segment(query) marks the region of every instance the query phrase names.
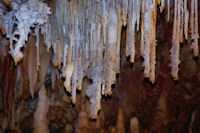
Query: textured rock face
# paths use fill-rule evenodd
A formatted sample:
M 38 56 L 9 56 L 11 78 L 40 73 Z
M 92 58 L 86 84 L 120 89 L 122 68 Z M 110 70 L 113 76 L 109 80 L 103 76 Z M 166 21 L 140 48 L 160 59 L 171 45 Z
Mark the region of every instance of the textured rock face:
M 169 22 L 165 21 L 167 18 L 166 11 L 161 5 L 160 7 L 164 12 L 156 14 L 157 9 L 154 7 L 157 1 L 142 3 L 146 12 L 143 11 L 145 18 L 137 14 L 141 13 L 137 5 L 140 0 L 131 1 L 132 5 L 126 1 L 116 0 L 116 4 L 111 1 L 70 1 L 60 0 L 56 1 L 47 1 L 52 10 L 52 15 L 49 22 L 45 26 L 41 28 L 42 35 L 37 34 L 35 39 L 32 35 L 25 46 L 21 51 L 24 55 L 24 60 L 16 67 L 9 56 L 8 49 L 8 41 L 1 40 L 0 67 L 9 72 L 0 72 L 0 78 L 1 88 L 4 98 L 4 108 L 9 118 L 9 123 L 20 123 L 19 129 L 25 132 L 32 132 L 33 128 L 33 113 L 37 106 L 38 94 L 38 90 L 44 82 L 49 99 L 50 109 L 45 119 L 49 119 L 49 131 L 56 132 L 100 132 L 104 133 L 109 132 L 131 132 L 131 118 L 137 118 L 138 122 L 138 127 L 140 132 L 177 132 L 200 131 L 198 124 L 200 120 L 199 108 L 200 98 L 199 84 L 200 80 L 200 63 L 198 59 L 194 58 L 192 54 L 191 43 L 196 41 L 194 35 L 186 37 L 181 41 L 177 39 L 179 32 L 174 39 L 178 42 L 172 44 L 173 27 L 177 27 L 172 20 L 172 16 Z M 181 61 L 179 65 L 179 80 L 174 83 L 170 73 L 170 49 L 174 44 L 175 48 L 179 41 L 180 41 L 180 50 L 175 58 Z M 38 48 L 38 42 L 42 43 L 43 39 L 37 39 L 44 37 L 44 41 L 49 51 L 48 55 L 43 44 L 39 45 L 39 61 L 36 55 Z M 4 114 L 2 114 L 1 129 L 5 131 L 7 123 Z M 21 101 L 25 100 L 25 105 L 24 109 L 20 109 Z M 156 15 L 157 21 L 150 19 L 150 15 Z M 14 110 L 17 110 L 21 117 L 17 118 Z M 143 60 L 139 55 L 148 56 L 150 57 Z M 181 14 L 182 10 L 178 7 L 177 14 Z M 176 15 L 175 17 L 178 22 L 181 16 Z M 35 34 L 39 31 L 38 27 L 35 27 Z M 30 98 L 30 92 L 34 96 L 34 100 Z M 89 118 L 97 118 L 96 122 Z M 50 62 L 49 54 L 53 55 Z M 178 6 L 184 6 L 180 3 L 176 3 Z M 11 85 L 8 85 L 9 81 L 13 81 Z M 146 80 L 144 77 L 143 71 L 145 71 Z M 47 121 L 44 127 L 47 130 Z M 195 10 L 194 13 L 194 25 L 195 23 Z M 120 73 L 116 78 L 116 75 L 119 71 Z M 11 107 L 13 101 L 15 106 Z M 71 105 L 71 101 L 76 104 Z M 69 87 L 71 84 L 71 92 Z M 143 69 L 143 64 L 146 65 Z M 194 10 L 197 8 L 193 6 Z M 66 92 L 65 89 L 71 93 Z

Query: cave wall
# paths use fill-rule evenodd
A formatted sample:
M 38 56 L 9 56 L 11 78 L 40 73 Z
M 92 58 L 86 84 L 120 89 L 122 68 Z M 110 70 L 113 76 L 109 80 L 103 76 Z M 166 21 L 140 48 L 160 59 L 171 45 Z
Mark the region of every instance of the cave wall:
M 50 58 L 45 47 L 41 48 L 40 62 L 42 67 L 40 71 L 29 74 L 30 70 L 36 70 L 36 61 L 34 57 L 36 52 L 31 52 L 36 50 L 36 37 L 29 36 L 28 42 L 23 49 L 25 57 L 16 67 L 9 53 L 9 43 L 4 36 L 0 43 L 1 49 L 0 67 L 3 68 L 0 74 L 0 82 L 1 86 L 0 93 L 2 97 L 0 107 L 1 112 L 0 117 L 2 131 L 6 129 L 6 132 L 33 132 L 34 114 L 37 107 L 38 99 L 38 92 L 42 83 L 44 83 L 50 100 L 50 106 L 47 118 L 49 119 L 49 130 L 52 132 L 113 132 L 131 132 L 131 119 L 136 117 L 139 122 L 139 128 L 140 132 L 190 132 L 199 132 L 200 110 L 199 106 L 200 100 L 200 93 L 199 89 L 200 85 L 200 63 L 198 58 L 194 58 L 190 49 L 191 39 L 181 43 L 180 56 L 181 61 L 178 81 L 173 81 L 170 71 L 170 50 L 172 45 L 171 41 L 173 25 L 173 21 L 166 22 L 166 8 L 162 14 L 158 14 L 157 19 L 157 39 L 158 43 L 156 53 L 156 79 L 154 85 L 147 79 L 143 77 L 143 59 L 139 53 L 140 32 L 136 32 L 136 55 L 134 64 L 129 62 L 130 58 L 125 56 L 126 35 L 127 27 L 123 27 L 121 34 L 121 65 L 120 72 L 117 76 L 116 83 L 112 85 L 112 95 L 108 97 L 103 97 L 101 103 L 102 107 L 98 114 L 97 120 L 93 120 L 89 119 L 90 106 L 90 102 L 86 94 L 86 90 L 92 81 L 84 77 L 81 91 L 77 91 L 76 105 L 71 103 L 71 94 L 66 92 L 61 78 L 58 69 L 55 69 L 49 61 Z M 35 93 L 33 100 L 29 91 L 30 87 L 30 77 L 31 81 L 35 81 Z M 39 42 L 43 43 L 43 37 L 41 34 Z M 34 77 L 32 74 L 38 73 L 38 77 Z M 13 125 L 7 126 L 8 120 Z M 15 99 L 13 104 L 9 99 Z M 54 53 L 50 49 L 49 54 Z M 6 99 L 6 105 L 2 104 Z M 7 113 L 7 108 L 11 114 Z M 15 107 L 6 107 L 9 105 Z M 27 65 L 31 65 L 30 69 Z M 8 91 L 7 93 L 3 91 Z

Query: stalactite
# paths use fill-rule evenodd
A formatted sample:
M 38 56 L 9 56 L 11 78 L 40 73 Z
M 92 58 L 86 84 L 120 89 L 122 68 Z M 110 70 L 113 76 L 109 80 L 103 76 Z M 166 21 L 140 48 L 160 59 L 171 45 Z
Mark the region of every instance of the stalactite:
M 127 18 L 128 8 L 128 4 L 129 0 L 123 0 L 122 3 L 122 23 L 125 27 L 127 23 Z
M 110 95 L 112 94 L 111 90 L 111 86 L 115 81 L 115 73 L 116 75 L 115 69 L 116 53 L 117 47 L 116 49 L 117 37 L 117 16 L 116 12 L 114 8 L 114 5 L 112 5 L 108 13 L 107 34 L 107 43 L 105 47 L 105 53 L 104 58 L 105 62 L 104 66 L 105 68 L 105 87 L 106 85 L 105 91 L 105 95 Z
M 65 69 L 65 78 L 64 85 L 66 89 L 67 92 L 71 92 L 71 80 L 73 69 L 73 63 L 68 63 Z
M 72 98 L 72 103 L 75 104 L 76 102 L 76 93 L 77 81 L 76 83 L 77 79 L 77 62 L 75 62 L 74 65 L 74 67 L 71 79 L 71 88 L 72 92 L 71 95 L 72 93 L 71 100 Z
M 157 46 L 156 42 L 157 44 L 156 39 L 156 26 L 157 10 L 157 5 L 155 4 L 157 4 L 154 0 L 154 9 L 152 11 L 152 18 L 154 19 L 151 19 L 152 28 L 151 32 L 152 30 L 151 34 L 152 34 L 151 38 L 152 36 L 151 42 L 151 46 L 150 61 L 150 78 L 149 78 L 152 83 L 154 84 L 155 80 L 155 73 L 156 57 L 156 44 Z
M 179 38 L 179 42 L 182 43 L 183 41 L 183 36 L 184 22 L 184 7 L 183 9 L 184 5 L 183 7 L 184 3 L 183 5 L 183 0 L 180 0 L 180 9 L 181 11 L 180 15 L 181 13 L 180 20 L 180 29 Z
M 170 0 L 167 0 L 168 13 L 167 14 L 167 20 L 169 23 L 170 17 Z
M 190 23 L 191 33 L 192 44 L 191 46 L 193 50 L 193 53 L 195 57 L 199 55 L 199 51 L 198 40 L 199 37 L 198 32 L 198 1 L 194 0 L 192 0 L 191 3 L 191 16 L 190 21 L 191 19 Z
M 194 42 L 196 46 L 196 51 L 195 49 L 196 53 L 195 51 L 195 56 L 198 56 L 199 55 L 199 51 L 198 40 L 199 36 L 198 31 L 199 27 L 198 29 L 198 1 L 196 0 L 195 3 L 195 28 L 194 26 L 195 30 L 195 41 Z
M 187 8 L 187 0 L 184 0 L 184 33 L 186 41 L 188 38 L 188 26 L 189 16 L 189 12 Z
M 37 71 L 39 71 L 40 62 L 39 57 L 39 44 L 40 46 L 39 41 L 39 34 L 40 36 L 39 32 L 39 28 L 38 24 L 35 28 L 36 39 L 36 43 L 37 53 L 36 51 L 37 55 Z
M 136 3 L 136 15 L 137 27 L 137 31 L 139 31 L 140 23 L 140 18 L 141 4 L 141 0 L 137 0 Z
M 149 24 L 150 24 L 150 6 L 149 8 L 150 4 L 150 1 L 145 1 L 143 4 L 144 10 L 143 8 L 144 12 L 143 20 L 144 22 L 144 48 L 143 52 L 144 62 L 143 64 L 144 68 L 144 77 L 148 77 L 147 78 L 149 77 L 150 69 L 150 46 L 149 42 L 150 43 L 149 37 L 150 33 L 149 35 L 150 29 L 148 28 L 151 28 Z
M 87 74 L 88 78 L 92 79 L 92 81 L 93 81 L 91 85 L 90 84 L 87 90 L 86 89 L 86 94 L 90 99 L 91 106 L 90 109 L 90 118 L 96 119 L 97 117 L 98 111 L 100 110 L 101 106 L 101 89 L 102 79 L 105 77 L 102 77 L 103 73 L 103 45 L 102 40 L 100 35 L 101 31 L 101 24 L 99 23 L 96 28 L 95 41 L 96 47 L 97 45 L 97 49 L 95 52 L 94 50 L 95 54 L 96 57 L 94 61 L 94 65 L 89 68 L 88 67 Z M 109 35 L 108 38 L 110 38 Z M 98 22 L 98 19 L 97 20 Z M 106 92 L 105 93 L 106 95 Z
M 143 6 L 142 5 L 141 16 L 141 37 L 140 41 L 141 39 L 140 44 L 140 55 L 143 56 L 144 56 L 143 52 L 144 54 L 144 4 L 142 4 Z M 144 1 L 143 0 L 143 2 L 144 2 Z
M 117 28 L 117 51 L 116 49 L 117 53 L 116 58 L 117 58 L 116 67 L 116 72 L 119 73 L 120 73 L 120 49 L 121 35 L 122 27 L 121 12 L 120 6 L 118 3 L 116 6 L 117 17 L 118 19 L 117 23 L 118 21 Z
M 126 50 L 126 56 L 129 56 L 130 54 L 130 62 L 133 63 L 134 63 L 135 55 L 135 28 L 136 22 L 137 20 L 137 24 L 139 27 L 140 6 L 139 6 L 140 1 L 138 0 L 134 1 L 129 1 L 130 3 L 129 2 L 129 6 L 128 10 L 129 9 L 128 13 L 129 13 L 128 23 L 127 30 L 127 35 Z M 140 28 L 136 28 L 138 29 Z
M 51 48 L 52 42 L 51 44 L 51 39 L 52 31 L 51 33 L 52 28 L 51 30 L 52 26 L 49 22 L 45 24 L 44 38 L 45 42 L 44 40 L 46 47 L 47 45 L 47 49 L 48 53 L 50 48 Z
M 175 10 L 174 17 L 173 31 L 172 46 L 172 47 L 170 51 L 171 53 L 171 65 L 170 63 L 171 67 L 171 71 L 172 77 L 175 79 L 173 80 L 178 80 L 178 72 L 179 68 L 178 67 L 180 62 L 179 57 L 180 44 L 179 43 L 179 36 L 180 32 L 179 34 L 180 28 L 180 6 L 181 2 L 180 1 L 176 2 L 178 1 L 175 1 L 174 12 Z
M 73 20 L 72 20 L 74 24 L 72 30 L 74 31 L 72 31 L 74 35 L 71 39 L 75 42 L 73 43 L 72 48 L 72 60 L 74 68 L 73 71 L 71 81 L 71 86 L 72 94 L 71 92 L 72 97 L 71 95 L 72 103 L 75 104 L 76 102 L 76 93 L 77 81 L 76 83 L 77 79 L 77 67 L 78 51 L 79 45 L 78 38 L 79 40 L 78 32 L 79 28 L 78 30 L 78 19 L 77 15 L 78 17 L 77 13 L 78 7 L 76 7 L 77 5 L 72 5 Z M 76 2 L 74 3 L 76 4 Z
M 191 6 L 190 19 L 190 30 L 191 34 L 194 34 L 194 16 L 195 8 L 194 5 L 195 7 L 194 3 L 195 5 L 194 1 L 196 0 L 191 0 Z
M 144 77 L 149 78 L 150 78 L 151 82 L 154 83 L 155 77 L 155 54 L 156 38 L 155 33 L 156 27 L 155 29 L 156 23 L 156 19 L 157 11 L 155 9 L 156 5 L 156 1 L 154 0 L 153 1 L 143 2 L 143 8 L 144 14 L 143 18 L 144 24 L 144 48 L 143 53 L 144 61 L 143 66 L 144 64 Z
M 32 38 L 30 39 L 30 43 L 28 44 L 26 53 L 25 60 L 27 60 L 28 75 L 29 81 L 29 85 L 30 93 L 32 97 L 33 98 L 34 98 L 34 94 L 36 87 L 36 82 L 38 77 L 37 66 L 37 57 L 36 58 L 35 54 L 37 50 L 35 49 L 37 49 L 35 45 L 31 42 L 33 42 L 36 40 Z M 36 55 L 38 56 L 40 55 Z

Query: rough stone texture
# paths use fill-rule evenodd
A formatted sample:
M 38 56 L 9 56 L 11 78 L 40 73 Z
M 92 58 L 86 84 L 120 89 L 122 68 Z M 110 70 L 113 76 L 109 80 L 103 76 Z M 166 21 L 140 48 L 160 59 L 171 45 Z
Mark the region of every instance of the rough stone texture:
M 170 61 L 170 55 L 169 51 L 171 47 L 172 27 L 172 22 L 168 23 L 163 19 L 165 19 L 162 15 L 158 15 L 157 28 L 157 38 L 158 42 L 156 54 L 156 81 L 153 86 L 148 80 L 143 78 L 143 68 L 142 66 L 143 60 L 139 55 L 139 49 L 140 33 L 136 32 L 136 54 L 135 63 L 131 64 L 126 60 L 119 75 L 111 96 L 102 99 L 102 108 L 96 121 L 92 120 L 89 120 L 89 127 L 87 128 L 87 133 L 100 132 L 104 133 L 111 132 L 117 132 L 116 127 L 117 123 L 118 109 L 122 107 L 123 113 L 123 118 L 126 132 L 130 132 L 130 118 L 137 117 L 139 124 L 140 132 L 144 133 L 151 132 L 158 132 L 165 133 L 169 132 L 174 133 L 188 133 L 190 129 L 195 133 L 200 132 L 200 88 L 200 60 L 196 58 L 193 58 L 190 46 L 191 41 L 185 42 L 181 44 L 180 59 L 181 61 L 178 81 L 174 82 L 171 76 L 169 63 Z M 72 105 L 70 101 L 70 95 L 64 91 L 64 86 L 60 81 L 56 81 L 54 91 L 51 87 L 51 82 L 48 73 L 45 82 L 48 94 L 51 100 L 49 114 L 48 118 L 50 119 L 49 128 L 50 132 L 74 132 L 81 110 L 82 105 L 85 105 L 87 114 L 89 111 L 89 99 L 85 97 L 86 88 L 90 83 L 87 79 L 84 80 L 81 92 L 77 91 L 77 101 L 76 105 Z M 15 100 L 16 106 L 16 109 L 21 100 L 25 100 L 25 107 L 21 114 L 20 128 L 22 132 L 33 132 L 33 113 L 36 108 L 38 96 L 36 95 L 35 99 L 31 99 L 30 97 L 27 71 L 22 62 L 21 64 L 24 72 L 23 94 Z M 122 31 L 121 58 L 124 54 L 123 49 L 126 43 L 126 27 Z M 0 111 L 3 112 L 2 109 L 2 100 L 0 100 Z M 0 118 L 5 118 L 5 114 L 1 113 Z M 191 118 L 194 113 L 194 121 L 191 123 Z M 0 49 L 2 50 L 2 46 L 3 40 L 1 40 Z M 1 130 L 4 123 L 0 123 Z M 6 131 L 11 133 L 10 129 Z M 11 132 L 18 132 L 16 130 Z

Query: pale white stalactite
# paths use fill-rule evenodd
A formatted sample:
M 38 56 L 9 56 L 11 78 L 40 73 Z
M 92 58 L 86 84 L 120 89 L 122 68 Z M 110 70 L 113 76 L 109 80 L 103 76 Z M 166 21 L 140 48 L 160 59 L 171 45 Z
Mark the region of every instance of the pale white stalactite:
M 150 41 L 151 37 L 150 30 L 152 28 L 150 24 L 151 16 L 151 8 L 152 4 L 151 6 L 150 1 L 146 1 L 146 2 L 142 4 L 144 4 L 143 8 L 144 6 L 144 18 L 143 16 L 144 22 L 144 48 L 143 52 L 144 62 L 143 64 L 144 68 L 144 77 L 149 78 L 150 74 L 150 43 L 151 39 Z
M 90 63 L 92 61 L 93 63 L 94 57 L 94 41 L 93 43 L 94 39 L 94 35 L 91 33 L 95 33 L 95 29 L 96 25 L 93 21 L 91 21 L 91 25 L 90 38 L 90 43 L 89 47 L 90 47 L 89 53 L 89 57 Z
M 71 95 L 72 103 L 75 104 L 76 102 L 76 93 L 77 81 L 76 83 L 77 79 L 77 62 L 74 62 L 74 67 L 71 79 L 71 88 L 72 92 L 71 93 L 72 97 Z
M 121 9 L 119 4 L 117 4 L 116 7 L 117 17 L 118 19 L 117 23 L 118 21 L 117 28 L 117 48 L 116 53 L 117 51 L 116 56 L 116 61 L 117 59 L 116 64 L 116 72 L 119 73 L 120 73 L 120 51 L 121 37 L 122 26 L 121 13 Z
M 82 52 L 82 48 L 81 48 L 77 50 L 79 51 L 78 52 L 77 67 L 77 87 L 75 87 L 79 90 L 83 89 L 82 88 L 82 82 L 84 77 L 83 76 L 84 67 L 83 60 L 82 56 L 83 56 Z
M 77 59 L 78 53 L 77 55 L 78 45 L 79 45 L 77 41 L 78 37 L 78 24 L 77 19 L 78 21 L 77 14 L 77 8 L 76 1 L 73 6 L 72 4 L 73 16 L 73 20 L 72 18 L 73 22 L 72 20 L 73 24 L 73 29 L 72 27 L 73 34 L 74 36 L 72 37 L 73 43 L 74 41 L 72 48 L 72 60 L 74 68 L 73 71 L 71 79 L 71 91 L 72 91 L 71 93 L 72 97 L 71 95 L 72 103 L 75 104 L 76 102 L 76 93 L 77 81 L 76 83 L 77 77 Z
M 180 6 L 181 8 L 180 1 L 175 1 L 174 12 L 175 10 L 174 17 L 173 32 L 172 47 L 170 51 L 172 53 L 170 54 L 171 60 L 171 65 L 170 63 L 171 68 L 171 72 L 172 76 L 174 79 L 174 80 L 178 80 L 178 75 L 179 67 L 178 67 L 180 62 L 179 57 L 180 46 L 179 42 L 179 38 L 180 24 L 180 15 L 181 11 Z
M 113 78 L 113 73 L 117 74 L 116 73 L 115 70 L 116 54 L 117 33 L 117 15 L 114 7 L 112 6 L 111 5 L 108 15 L 107 32 L 107 43 L 105 47 L 105 71 L 107 72 L 105 72 L 107 76 L 105 78 L 107 79 L 105 80 L 106 84 L 105 95 L 110 95 L 112 94 L 111 90 L 111 86 L 114 79 Z
M 103 42 L 105 46 L 106 43 L 106 29 L 107 21 L 108 17 L 107 19 L 108 15 L 108 12 L 106 8 L 106 4 L 105 0 L 101 0 L 103 1 L 102 4 L 103 2 L 103 7 L 102 20 L 103 34 L 104 41 Z M 120 20 L 121 18 L 121 11 L 120 13 Z
M 129 0 L 123 0 L 122 3 L 122 22 L 123 26 L 126 26 L 127 22 L 127 19 L 128 7 Z
M 140 47 L 140 55 L 143 56 L 145 55 L 143 54 L 144 48 L 144 12 L 142 8 L 141 17 L 141 34 Z
M 189 12 L 187 8 L 187 0 L 184 0 L 184 33 L 186 41 L 188 38 L 188 26 L 189 16 Z
M 194 3 L 195 5 L 194 1 L 196 0 L 191 0 L 191 4 L 190 17 L 190 33 L 193 34 L 194 34 L 194 13 L 195 15 L 194 11 L 195 13 L 195 9 L 194 5 L 195 7 Z
M 195 57 L 199 55 L 199 51 L 198 40 L 199 37 L 198 32 L 198 1 L 196 0 L 192 0 L 191 3 L 191 20 L 190 24 L 191 28 L 191 34 L 192 44 L 191 46 L 193 50 L 193 53 Z
M 62 56 L 63 56 L 62 52 L 65 44 L 64 43 L 64 37 L 66 40 L 66 36 L 67 36 L 64 32 L 65 28 L 64 23 L 68 23 L 69 20 L 66 21 L 68 22 L 64 22 L 66 16 L 67 18 L 69 14 L 65 13 L 69 6 L 70 5 L 65 3 L 67 2 L 63 1 L 57 1 L 59 2 L 55 2 L 55 4 L 57 8 L 55 8 L 54 13 L 51 17 L 51 26 L 52 24 L 54 28 L 52 32 L 52 36 L 53 54 L 52 63 L 54 67 L 58 67 L 59 69 L 61 68 Z M 66 28 L 67 30 L 67 26 L 66 24 Z
M 152 36 L 150 37 L 152 37 L 151 40 L 151 46 L 150 61 L 150 78 L 149 76 L 150 81 L 154 84 L 155 80 L 155 73 L 156 57 L 156 44 L 157 46 L 156 39 L 156 22 L 157 12 L 157 8 L 156 1 L 154 0 L 154 8 L 152 10 L 152 17 L 151 21 L 152 31 L 151 29 L 152 33 L 151 31 Z
M 62 76 L 65 77 L 65 70 L 67 62 L 68 47 L 67 40 L 68 42 L 66 35 L 66 29 L 64 25 L 63 28 L 63 35 L 64 33 L 63 38 L 63 43 L 64 47 L 63 45 L 62 56 L 62 61 L 63 65 L 62 70 Z
M 58 67 L 60 70 L 62 57 L 62 51 L 61 53 L 62 49 L 62 44 L 61 40 L 57 39 L 56 42 L 54 42 L 52 43 L 54 47 L 54 54 L 51 61 L 54 67 Z
M 89 86 L 88 87 L 86 93 L 87 95 L 90 99 L 91 106 L 90 109 L 90 113 L 89 117 L 93 119 L 96 119 L 98 114 L 99 109 L 100 111 L 101 105 L 101 86 L 100 82 L 102 81 L 94 80 L 93 84 Z M 97 77 L 95 77 L 99 75 L 97 74 L 95 74 L 94 77 L 94 79 L 100 79 Z M 95 69 L 96 73 L 100 73 L 99 71 L 102 69 L 98 70 L 96 68 L 96 71 Z
M 199 51 L 198 40 L 199 36 L 198 31 L 198 0 L 196 0 L 195 3 L 195 28 L 194 26 L 195 30 L 195 41 L 196 49 L 195 56 L 198 56 L 199 55 Z
M 72 48 L 74 44 L 73 35 L 74 37 L 73 31 L 72 34 L 69 36 L 71 37 L 70 40 L 70 47 L 69 45 L 68 50 L 67 63 L 68 63 L 72 62 L 72 58 L 73 54 L 72 56 L 73 49 Z
M 37 55 L 37 71 L 39 71 L 40 62 L 39 57 L 39 34 L 40 36 L 39 31 L 39 27 L 38 24 L 35 28 L 36 40 L 36 47 L 37 51 L 36 49 L 37 53 L 36 51 Z
M 79 6 L 83 6 L 80 4 L 79 5 L 78 10 L 78 14 L 77 18 L 78 17 L 77 21 L 78 25 L 76 26 L 80 25 L 81 26 L 76 28 L 78 29 L 77 32 L 77 43 L 79 44 L 77 48 L 77 57 L 78 55 L 77 62 L 77 84 L 76 88 L 79 90 L 83 89 L 82 88 L 82 84 L 84 76 L 83 74 L 84 70 L 84 56 L 83 51 L 84 53 L 83 49 L 84 41 L 83 43 L 84 38 L 85 37 L 81 35 L 84 34 L 85 30 L 84 22 L 85 18 L 84 20 L 84 16 L 85 15 L 81 14 L 85 12 L 81 10 L 83 9 Z M 83 2 L 82 4 L 84 4 Z
M 67 63 L 65 70 L 65 78 L 64 85 L 67 92 L 71 92 L 71 79 L 74 67 L 72 62 L 68 62 L 70 63 Z
M 62 71 L 62 76 L 65 77 L 65 70 L 67 63 L 67 59 L 68 49 L 68 45 L 66 44 L 64 45 L 63 54 L 63 62 L 62 60 L 63 64 Z
M 92 81 L 93 81 L 91 85 L 89 85 L 86 91 L 87 96 L 90 98 L 90 104 L 91 102 L 90 111 L 90 118 L 95 119 L 97 118 L 98 111 L 100 110 L 101 106 L 101 87 L 103 76 L 102 78 L 103 72 L 103 41 L 100 34 L 101 32 L 101 24 L 99 23 L 96 28 L 97 28 L 96 31 L 95 38 L 95 42 L 97 46 L 97 50 L 95 52 L 96 57 L 94 65 L 89 68 L 88 67 L 87 74 L 88 78 L 92 79 Z
M 129 15 L 128 19 L 127 34 L 126 51 L 126 56 L 129 56 L 130 54 L 130 62 L 133 63 L 134 63 L 135 57 L 135 26 L 137 21 L 137 30 L 139 30 L 140 16 L 140 0 L 132 0 L 134 1 L 129 1 L 129 6 L 128 10 L 129 9 L 128 13 Z
M 141 8 L 140 10 L 141 4 L 141 0 L 136 0 L 136 16 L 137 20 L 136 18 L 137 22 L 137 31 L 139 31 L 140 23 L 140 14 Z
M 78 61 L 77 75 L 77 79 L 78 77 L 77 82 L 77 88 L 80 92 L 82 90 L 82 86 L 84 75 L 84 67 L 82 66 L 81 65 Z
M 47 45 L 47 50 L 49 53 L 49 49 L 50 49 L 52 44 L 51 43 L 51 39 L 52 31 L 51 33 L 52 28 L 51 30 L 52 26 L 49 22 L 45 24 L 44 38 L 45 42 L 44 40 L 46 47 Z
M 136 9 L 137 4 L 136 1 L 128 1 L 130 2 L 129 5 L 129 16 L 128 20 L 127 33 L 126 49 L 126 56 L 129 56 L 130 54 L 130 62 L 133 63 L 134 63 L 135 53 L 135 29 L 136 19 L 137 15 L 136 17 L 136 12 L 133 10 Z
M 67 92 L 71 93 L 71 81 L 72 75 L 74 68 L 74 66 L 72 62 L 72 46 L 74 46 L 74 32 L 72 31 L 73 32 L 69 34 L 68 32 L 69 37 L 68 35 L 68 37 L 71 39 L 67 41 L 69 41 L 69 45 L 67 44 L 65 44 L 64 49 L 63 64 L 63 68 L 64 72 L 63 77 L 65 77 L 64 86 Z M 63 36 L 66 36 L 65 30 L 63 30 L 65 35 Z
M 170 0 L 167 0 L 168 11 L 167 16 L 167 20 L 169 23 L 170 17 Z
M 180 3 L 181 7 L 180 5 L 181 15 L 180 18 L 181 16 L 180 23 L 180 28 L 179 41 L 181 44 L 183 41 L 183 36 L 184 22 L 184 7 L 183 9 L 184 5 L 183 7 L 184 3 L 183 5 L 183 0 L 180 0 L 181 5 Z
M 37 108 L 34 114 L 34 133 L 49 133 L 48 124 L 47 114 L 49 109 L 49 99 L 48 99 L 46 90 L 44 86 L 45 85 L 42 85 L 40 90 L 39 93 L 39 99 L 38 103 Z

